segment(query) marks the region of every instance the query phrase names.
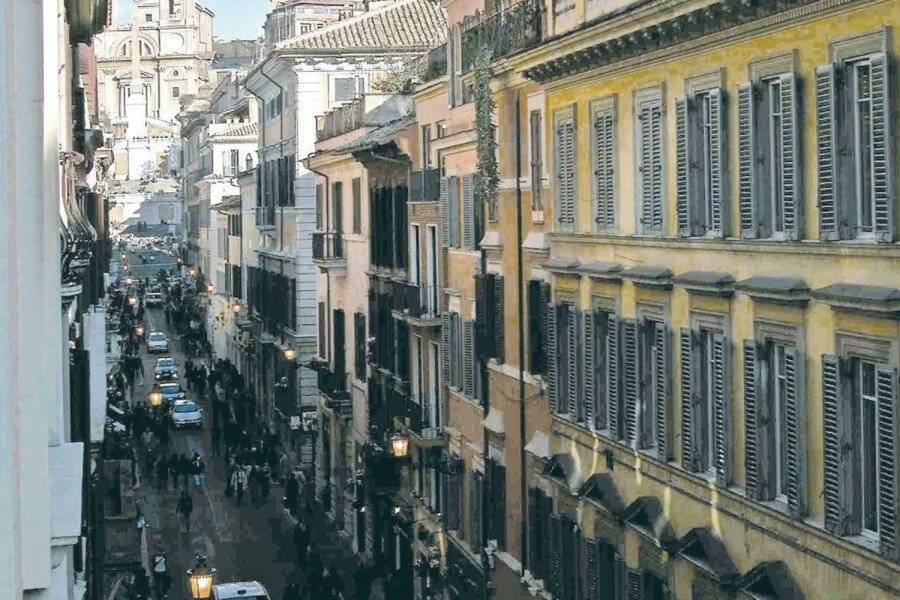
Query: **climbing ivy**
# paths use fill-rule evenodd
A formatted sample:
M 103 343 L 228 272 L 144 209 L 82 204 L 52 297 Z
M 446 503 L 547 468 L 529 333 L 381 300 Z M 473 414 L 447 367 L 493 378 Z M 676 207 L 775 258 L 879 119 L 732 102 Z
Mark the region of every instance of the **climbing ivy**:
M 477 151 L 478 169 L 475 176 L 475 197 L 486 204 L 488 208 L 488 218 L 492 220 L 496 218 L 499 181 L 497 155 L 496 126 L 493 121 L 494 103 L 490 86 L 492 76 L 491 61 L 493 54 L 492 45 L 484 44 L 480 48 L 476 56 L 473 68 L 473 82 L 472 91 L 476 112 L 475 123 L 477 142 Z

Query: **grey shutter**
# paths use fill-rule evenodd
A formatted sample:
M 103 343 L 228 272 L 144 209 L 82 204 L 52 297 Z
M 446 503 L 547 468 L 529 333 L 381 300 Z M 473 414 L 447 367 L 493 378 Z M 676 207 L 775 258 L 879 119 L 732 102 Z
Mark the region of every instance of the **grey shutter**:
M 598 111 L 594 116 L 594 220 L 597 228 L 601 230 L 614 228 L 616 207 L 615 194 L 615 140 L 616 134 L 615 111 L 614 107 Z
M 638 343 L 638 325 L 636 319 L 621 319 L 623 352 L 622 356 L 624 413 L 624 429 L 622 437 L 626 444 L 637 447 L 637 425 L 640 397 Z
M 558 354 L 557 307 L 551 304 L 548 308 L 547 313 L 546 341 L 547 345 L 546 359 L 548 391 L 548 397 L 551 414 L 557 414 L 559 411 L 559 399 L 558 364 Z
M 582 414 L 583 422 L 593 431 L 596 422 L 595 417 L 595 388 L 596 384 L 595 375 L 595 313 L 590 310 L 582 312 L 582 346 L 580 350 L 582 358 L 582 385 L 583 391 Z
M 871 57 L 872 133 L 872 167 L 874 198 L 874 207 L 873 222 L 876 239 L 883 242 L 892 242 L 895 237 L 892 155 L 892 136 L 895 135 L 891 127 L 890 60 L 885 53 L 877 53 Z
M 556 219 L 561 228 L 570 229 L 574 228 L 575 222 L 576 201 L 575 176 L 576 163 L 575 146 L 575 117 L 566 117 L 558 120 L 556 126 L 556 171 L 557 179 L 556 184 L 557 212 Z
M 724 91 L 720 88 L 709 90 L 710 114 L 709 132 L 710 144 L 710 171 L 709 176 L 712 207 L 712 232 L 717 236 L 722 237 L 728 233 L 728 214 L 726 172 L 726 156 L 724 145 L 726 135 L 725 130 L 726 120 L 724 116 Z
M 801 518 L 806 515 L 806 429 L 805 392 L 805 366 L 803 356 L 795 346 L 785 347 L 785 385 L 783 402 L 785 439 L 782 440 L 783 450 L 786 454 L 787 471 L 785 475 L 789 511 L 793 517 Z
M 766 482 L 766 472 L 764 459 L 766 447 L 765 441 L 760 434 L 760 404 L 764 397 L 764 386 L 760 385 L 761 358 L 757 342 L 752 339 L 746 339 L 743 345 L 743 392 L 745 433 L 744 440 L 746 493 L 752 499 L 769 499 Z
M 487 300 L 491 302 L 492 308 L 491 320 L 493 327 L 493 338 L 491 341 L 494 346 L 493 356 L 502 364 L 504 361 L 505 350 L 504 287 L 504 278 L 499 275 L 493 275 L 492 297 Z
M 626 582 L 627 588 L 627 594 L 626 596 L 627 600 L 642 600 L 642 589 L 641 572 L 633 570 L 628 570 Z
M 445 312 L 441 314 L 441 369 L 442 381 L 444 385 L 451 386 L 451 332 L 450 313 Z
M 824 517 L 826 530 L 840 536 L 850 534 L 856 529 L 853 517 L 853 489 L 851 481 L 854 448 L 852 440 L 852 411 L 848 411 L 849 402 L 845 395 L 847 363 L 834 355 L 822 355 L 823 450 L 824 486 Z
M 754 94 L 752 84 L 744 83 L 738 86 L 737 100 L 738 108 L 738 151 L 739 165 L 738 172 L 739 206 L 741 237 L 747 239 L 755 238 L 759 236 L 757 207 L 756 203 L 755 176 L 755 143 Z
M 836 72 L 833 64 L 816 67 L 816 108 L 817 130 L 817 187 L 819 219 L 819 239 L 824 240 L 836 240 L 840 238 L 839 219 L 837 201 L 837 144 L 836 135 L 837 131 L 836 116 Z
M 610 313 L 607 317 L 606 358 L 606 375 L 607 391 L 606 396 L 607 404 L 608 426 L 612 439 L 618 439 L 620 434 L 619 429 L 620 377 L 619 360 L 619 329 L 617 316 Z
M 688 103 L 685 97 L 675 98 L 676 154 L 676 192 L 677 234 L 681 237 L 691 237 L 691 219 L 689 205 L 689 173 L 688 140 Z
M 669 379 L 669 336 L 667 326 L 663 323 L 655 323 L 654 330 L 654 342 L 652 354 L 653 366 L 652 389 L 655 411 L 655 430 L 657 446 L 657 457 L 664 462 L 670 460 L 669 445 L 669 392 L 670 388 Z
M 483 475 L 477 471 L 472 471 L 470 482 L 470 542 L 473 548 L 479 555 L 484 543 L 483 530 L 482 502 L 483 498 Z
M 462 209 L 462 228 L 463 232 L 462 245 L 464 249 L 474 249 L 476 245 L 474 219 L 475 213 L 474 190 L 474 176 L 470 174 L 462 176 L 461 183 Z
M 586 600 L 599 600 L 600 588 L 600 566 L 599 545 L 592 539 L 584 538 L 582 548 L 582 597 Z
M 561 589 L 563 563 L 562 554 L 562 524 L 560 514 L 551 514 L 549 532 L 550 536 L 549 553 L 549 564 L 550 568 L 549 579 L 550 592 L 554 598 L 559 598 Z
M 900 465 L 900 443 L 898 443 L 898 400 L 898 371 L 886 365 L 876 365 L 877 420 L 879 497 L 878 502 L 878 523 L 880 543 L 880 551 L 882 555 L 896 561 L 900 556 L 898 545 L 898 531 L 900 524 L 898 501 L 900 497 L 900 484 L 898 484 L 898 465 Z
M 458 389 L 462 388 L 461 383 L 462 378 L 461 367 L 461 336 L 459 315 L 451 312 L 450 319 L 450 385 Z
M 794 240 L 799 239 L 802 235 L 802 184 L 801 180 L 802 168 L 800 164 L 798 122 L 799 117 L 798 106 L 796 77 L 792 72 L 780 76 L 781 94 L 782 171 L 782 191 L 784 230 L 786 238 Z
M 681 420 L 682 466 L 687 470 L 695 472 L 698 468 L 699 456 L 696 448 L 694 414 L 694 376 L 697 366 L 695 358 L 697 346 L 694 332 L 688 328 L 680 328 L 680 364 L 681 386 Z
M 732 427 L 730 369 L 730 340 L 722 334 L 716 334 L 713 339 L 713 398 L 715 438 L 714 443 L 714 460 L 718 486 L 725 487 L 731 483 L 731 433 Z
M 448 178 L 448 215 L 447 224 L 448 230 L 447 247 L 457 248 L 460 246 L 459 235 L 459 205 L 457 177 L 452 176 Z
M 449 177 L 440 177 L 440 234 L 441 238 L 440 242 L 440 246 L 445 247 L 449 244 Z
M 663 227 L 662 166 L 662 110 L 659 103 L 641 108 L 640 117 L 640 146 L 639 167 L 642 225 L 642 231 L 662 233 Z
M 567 366 L 567 391 L 565 403 L 566 403 L 565 409 L 561 411 L 572 415 L 577 414 L 578 392 L 578 370 L 579 362 L 578 358 L 580 353 L 578 341 L 578 312 L 573 305 L 568 305 L 566 313 L 567 347 L 565 350 Z
M 463 393 L 470 398 L 475 398 L 475 372 L 474 349 L 474 321 L 470 320 L 463 321 Z

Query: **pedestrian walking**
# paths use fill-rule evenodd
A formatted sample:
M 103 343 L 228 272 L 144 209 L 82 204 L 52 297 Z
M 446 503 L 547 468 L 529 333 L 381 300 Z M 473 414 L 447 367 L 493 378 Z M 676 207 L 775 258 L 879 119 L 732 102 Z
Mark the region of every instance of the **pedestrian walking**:
M 246 472 L 243 467 L 239 465 L 234 472 L 233 479 L 235 491 L 236 503 L 238 505 L 242 505 L 243 501 L 244 493 L 246 486 Z
M 293 529 L 293 539 L 296 551 L 297 561 L 298 568 L 300 567 L 305 563 L 307 555 L 307 551 L 310 541 L 310 535 L 306 525 L 304 522 L 298 520 Z
M 153 574 L 154 586 L 159 600 L 162 600 L 168 597 L 168 591 L 171 584 L 171 579 L 167 567 L 167 558 L 165 552 L 161 551 L 154 556 L 153 563 Z
M 205 460 L 196 452 L 195 452 L 191 462 L 191 468 L 194 479 L 195 486 L 202 487 L 204 483 Z
M 188 478 L 191 471 L 191 463 L 186 454 L 185 453 L 181 453 L 178 460 L 179 460 L 178 472 L 180 477 L 185 488 L 187 488 L 188 484 Z
M 182 532 L 186 533 L 190 533 L 190 517 L 193 510 L 193 500 L 186 488 L 182 492 L 178 502 L 176 510 L 181 517 L 182 528 Z

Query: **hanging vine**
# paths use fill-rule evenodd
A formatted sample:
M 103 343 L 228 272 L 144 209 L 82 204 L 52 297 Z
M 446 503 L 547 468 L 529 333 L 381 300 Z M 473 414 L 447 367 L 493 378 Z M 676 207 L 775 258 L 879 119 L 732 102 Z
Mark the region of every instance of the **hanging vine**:
M 473 67 L 473 84 L 472 91 L 476 112 L 475 122 L 477 141 L 477 151 L 478 169 L 475 176 L 475 197 L 486 204 L 488 208 L 488 218 L 492 220 L 496 219 L 499 181 L 497 157 L 496 125 L 493 120 L 494 103 L 490 87 L 490 81 L 493 75 L 490 64 L 493 53 L 491 45 L 483 43 L 476 56 Z

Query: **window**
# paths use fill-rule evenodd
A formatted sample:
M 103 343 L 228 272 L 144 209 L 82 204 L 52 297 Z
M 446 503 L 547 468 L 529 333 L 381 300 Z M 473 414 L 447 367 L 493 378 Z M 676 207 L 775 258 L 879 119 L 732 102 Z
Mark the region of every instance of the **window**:
M 416 224 L 409 225 L 409 245 L 408 280 L 411 285 L 418 286 L 420 282 L 420 226 Z
M 465 329 L 458 313 L 452 312 L 444 312 L 442 316 L 441 334 L 442 370 L 443 383 L 449 387 L 463 389 L 464 385 L 463 380 L 472 378 L 470 370 L 464 362 L 465 347 L 471 344 L 471 340 L 464 339 L 465 335 L 463 330 Z M 472 384 L 467 383 L 467 387 Z
M 422 398 L 424 386 L 423 385 L 423 366 L 422 362 L 424 358 L 422 350 L 422 342 L 421 337 L 413 334 L 410 346 L 410 376 L 409 380 L 410 386 L 410 400 L 416 403 L 421 407 L 424 403 Z
M 529 113 L 530 168 L 532 199 L 532 210 L 537 211 L 543 210 L 543 166 L 542 113 L 538 110 L 534 110 Z
M 528 333 L 529 371 L 533 374 L 546 374 L 548 366 L 546 344 L 548 338 L 546 334 L 550 304 L 550 285 L 540 280 L 530 280 L 528 284 Z
M 355 88 L 356 80 L 351 77 L 344 77 L 342 78 L 334 78 L 333 82 L 334 88 L 334 102 L 345 102 L 353 99 L 355 92 Z
M 324 227 L 324 184 L 316 184 L 316 191 L 316 229 L 321 231 Z
M 438 300 L 437 246 L 437 228 L 433 225 L 426 225 L 426 270 L 425 274 L 426 278 L 426 306 L 427 314 L 432 315 L 437 314 Z
M 431 124 L 421 126 L 421 151 L 422 169 L 427 170 L 431 168 Z
M 352 195 L 353 207 L 352 224 L 353 228 L 352 230 L 354 234 L 361 234 L 361 178 L 354 178 L 352 181 Z
M 693 472 L 714 473 L 719 486 L 727 486 L 731 480 L 730 387 L 730 341 L 721 333 L 704 325 L 696 329 L 682 328 L 680 344 L 681 359 L 682 461 L 683 467 Z
M 440 200 L 441 222 L 444 245 L 450 248 L 474 249 L 476 237 L 476 222 L 474 195 L 474 175 L 465 175 L 461 177 L 450 176 L 441 178 L 440 187 Z
M 575 115 L 574 108 L 571 107 L 557 112 L 554 116 L 554 155 L 556 159 L 555 172 L 556 222 L 558 227 L 563 230 L 574 230 L 576 225 L 576 192 L 577 188 L 576 175 L 576 154 L 575 150 L 576 142 Z
M 151 22 L 153 21 L 153 17 L 152 13 L 145 13 L 144 18 L 145 16 L 145 22 Z
M 327 349 L 327 328 L 326 307 L 324 302 L 318 302 L 318 352 L 320 358 L 327 360 L 328 356 Z
M 890 241 L 895 239 L 893 188 L 890 142 L 893 134 L 890 127 L 891 93 L 892 88 L 889 82 L 890 60 L 886 53 L 876 52 L 820 67 L 816 71 L 816 94 L 818 169 L 819 237 L 824 240 L 863 238 Z
M 875 372 L 875 363 L 859 359 L 856 363 L 856 392 L 854 400 L 857 405 L 859 428 L 857 435 L 861 443 L 857 468 L 860 474 L 861 486 L 860 511 L 862 531 L 873 536 L 878 535 L 878 509 L 879 487 L 877 446 L 877 417 L 878 399 L 876 395 Z
M 640 204 L 638 210 L 638 231 L 645 234 L 664 234 L 664 180 L 663 131 L 663 114 L 662 93 L 659 87 L 635 92 L 635 141 L 637 169 L 636 180 L 637 194 Z
M 496 540 L 499 549 L 506 549 L 506 467 L 491 457 L 485 460 L 486 482 L 488 487 L 487 496 L 489 503 L 487 514 L 487 529 L 486 540 Z
M 173 98 L 177 98 L 180 97 L 180 89 L 177 85 L 172 87 L 172 91 L 171 93 Z
M 715 87 L 707 90 L 676 99 L 676 134 L 677 204 L 678 234 L 683 237 L 702 236 L 722 237 L 727 234 L 727 203 L 725 197 L 725 162 L 723 124 L 723 99 L 721 88 Z
M 615 97 L 609 97 L 592 103 L 592 125 L 591 134 L 592 138 L 591 159 L 593 176 L 592 180 L 593 220 L 595 230 L 609 230 L 615 228 L 616 218 L 616 107 Z
M 502 364 L 504 359 L 504 279 L 501 275 L 493 274 L 475 276 L 476 327 L 477 349 L 477 359 L 484 360 L 495 358 Z
M 551 568 L 549 541 L 549 526 L 550 518 L 553 513 L 552 509 L 553 501 L 541 488 L 528 488 L 528 535 L 529 569 L 537 579 L 549 580 Z
M 343 182 L 338 181 L 332 183 L 331 197 L 332 211 L 332 222 L 330 230 L 334 232 L 339 236 L 342 232 L 342 224 L 343 202 L 342 194 L 343 188 Z
M 439 365 L 439 348 L 438 344 L 432 342 L 428 344 L 428 388 L 427 392 L 428 398 L 426 416 L 424 423 L 426 427 L 435 428 L 441 428 L 444 424 L 441 408 L 440 397 L 440 387 L 438 375 Z
M 362 313 L 354 313 L 354 341 L 355 345 L 354 354 L 354 369 L 355 377 L 361 381 L 365 381 L 366 377 L 366 350 L 367 346 L 366 321 L 366 316 Z
M 669 380 L 668 355 L 668 331 L 665 323 L 642 317 L 637 319 L 622 319 L 624 406 L 625 410 L 623 439 L 634 447 L 647 450 L 655 449 L 659 460 L 669 460 L 668 441 L 669 406 L 668 397 Z
M 462 468 L 462 461 L 456 456 L 449 453 L 447 463 L 450 468 L 446 469 L 444 485 L 442 487 L 444 493 L 443 504 L 444 509 L 442 517 L 447 530 L 461 532 L 462 525 L 461 520 L 461 510 L 463 485 Z

